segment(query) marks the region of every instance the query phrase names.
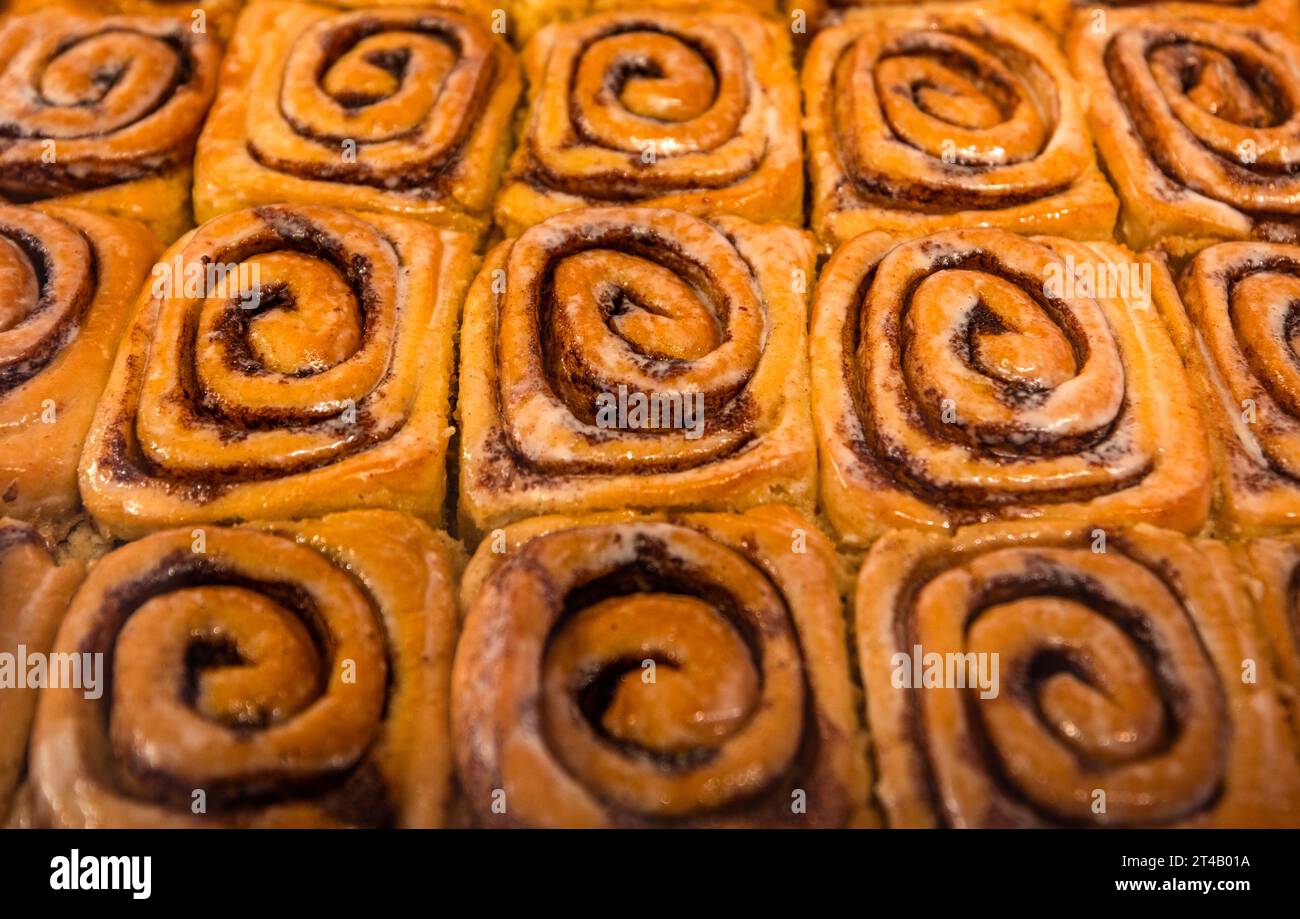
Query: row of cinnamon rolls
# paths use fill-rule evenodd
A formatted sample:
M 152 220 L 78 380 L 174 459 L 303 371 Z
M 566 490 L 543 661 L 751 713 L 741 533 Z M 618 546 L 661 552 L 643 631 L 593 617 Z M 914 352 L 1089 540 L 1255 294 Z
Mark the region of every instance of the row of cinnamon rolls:
M 823 17 L 802 63 L 803 122 L 792 46 L 806 31 L 798 20 L 741 2 L 601 12 L 569 22 L 570 7 L 526 43 L 522 69 L 489 11 L 476 5 L 411 7 L 347 0 L 340 5 L 258 0 L 243 7 L 222 57 L 218 33 L 184 18 L 83 15 L 52 0 L 52 9 L 4 17 L 0 32 L 0 193 L 19 201 L 52 200 L 145 220 L 168 243 L 189 227 L 188 190 L 199 222 L 242 208 L 291 201 L 364 209 L 416 218 L 483 237 L 493 224 L 509 237 L 557 213 L 588 206 L 635 205 L 803 225 L 805 133 L 811 182 L 811 226 L 828 250 L 871 228 L 908 236 L 959 226 L 983 226 L 1087 240 L 1109 240 L 1118 218 L 1123 241 L 1137 249 L 1158 246 L 1181 258 L 1218 239 L 1295 240 L 1300 201 L 1293 164 L 1300 145 L 1300 52 L 1294 1 L 1080 8 L 1059 43 L 1050 27 L 1065 18 L 1015 1 L 858 8 Z M 515 113 L 526 75 L 528 102 Z
M 8 688 L 0 719 L 0 809 L 14 826 L 932 827 L 1295 826 L 1300 819 L 1300 754 L 1296 745 L 1298 543 L 1291 538 L 1230 546 L 1154 528 L 1053 523 L 979 525 L 946 536 L 894 530 L 875 543 L 855 579 L 809 517 L 776 504 L 740 513 L 611 514 L 530 518 L 480 546 L 465 568 L 459 545 L 412 517 L 389 511 L 351 511 L 315 520 L 163 530 L 111 552 L 83 577 L 78 563 L 56 564 L 29 526 L 0 522 L 0 573 L 6 584 L 0 638 L 20 644 L 23 668 L 51 648 L 50 681 L 40 688 Z
M 814 241 L 806 231 L 726 217 L 711 222 L 669 209 L 599 208 L 565 212 L 495 246 L 479 264 L 470 236 L 405 219 L 312 206 L 277 205 L 222 215 L 163 251 L 139 224 L 64 207 L 0 207 L 0 416 L 0 499 L 6 512 L 61 536 L 83 502 L 100 528 L 121 539 L 176 524 L 304 517 L 363 507 L 391 508 L 442 521 L 449 453 L 456 457 L 459 530 L 471 539 L 529 515 L 629 508 L 731 509 L 781 502 L 824 513 L 842 545 L 863 547 L 892 526 L 940 529 L 998 519 L 1081 518 L 1116 524 L 1141 521 L 1189 533 L 1266 534 L 1295 526 L 1300 509 L 1300 384 L 1295 367 L 1300 246 L 1240 241 L 1207 247 L 1176 275 L 1165 258 L 1116 246 L 982 229 L 944 231 L 908 241 L 870 232 L 842 247 L 817 275 Z

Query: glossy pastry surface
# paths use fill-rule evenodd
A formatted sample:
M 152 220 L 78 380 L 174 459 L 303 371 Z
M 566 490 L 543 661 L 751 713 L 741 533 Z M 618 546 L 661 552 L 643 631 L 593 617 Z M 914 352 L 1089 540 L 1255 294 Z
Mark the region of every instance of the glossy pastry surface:
M 525 64 L 531 88 L 521 138 L 496 205 L 496 218 L 506 235 L 513 235 L 553 214 L 587 205 L 618 204 L 668 207 L 703 216 L 731 214 L 762 222 L 802 223 L 803 183 L 799 129 L 799 98 L 786 28 L 748 13 L 731 11 L 651 11 L 601 14 L 544 30 L 526 46 Z
M 38 657 L 49 651 L 68 604 L 83 574 L 83 566 L 78 562 L 57 563 L 36 531 L 27 524 L 8 518 L 0 518 L 0 654 L 10 655 L 16 664 L 19 658 Z M 26 755 L 29 733 L 40 688 L 20 684 L 15 680 L 0 688 L 0 827 L 5 824 L 18 784 L 26 772 Z
M 276 0 L 258 0 L 242 12 L 223 67 L 219 93 L 199 143 L 195 167 L 195 206 L 199 221 L 248 206 L 287 201 L 322 204 L 400 214 L 478 235 L 487 230 L 490 204 L 507 154 L 511 115 L 521 83 L 513 52 L 478 16 L 447 7 L 380 7 L 350 10 Z
M 452 760 L 447 735 L 448 676 L 455 633 L 453 581 L 455 552 L 449 540 L 413 518 L 388 511 L 363 511 L 254 529 L 212 527 L 161 532 L 119 549 L 98 562 L 75 598 L 56 641 L 56 652 L 102 654 L 110 691 L 92 700 L 73 688 L 43 691 L 33 736 L 30 771 L 33 822 L 59 827 L 211 827 L 441 826 L 447 818 Z
M 669 507 L 741 509 L 755 504 L 786 501 L 812 509 L 815 455 L 808 415 L 805 316 L 814 249 L 807 233 L 784 227 L 759 226 L 737 218 L 719 218 L 713 223 L 665 209 L 594 208 L 560 214 L 501 244 L 488 256 L 467 300 L 461 347 L 459 419 L 462 428 L 460 514 L 464 533 L 485 531 L 528 515 L 585 510 Z
M 868 822 L 865 759 L 850 690 L 834 552 L 806 517 L 787 507 L 764 507 L 742 515 L 690 514 L 674 517 L 611 514 L 582 518 L 536 518 L 505 529 L 499 554 L 485 542 L 468 569 L 462 597 L 468 610 L 453 675 L 453 720 L 458 766 L 467 804 L 479 826 L 589 827 L 722 826 L 829 827 Z
M 220 48 L 214 37 L 192 31 L 188 21 L 163 17 L 92 16 L 54 10 L 0 19 L 0 123 L 7 127 L 0 141 L 0 195 L 19 201 L 48 200 L 142 221 L 168 243 L 191 225 L 189 201 L 190 164 L 196 139 L 215 90 Z
M 42 205 L 33 207 L 0 206 L 0 513 L 41 524 L 57 537 L 79 505 L 76 469 L 84 441 L 134 299 L 162 245 L 140 224 L 65 206 Z
M 997 230 L 953 230 L 901 243 L 880 234 L 866 234 L 838 250 L 824 269 L 815 295 L 811 342 L 814 419 L 820 441 L 822 505 L 844 541 L 864 546 L 890 526 L 942 529 L 996 518 L 1087 517 L 1108 523 L 1151 522 L 1195 533 L 1206 520 L 1211 486 L 1211 466 L 1203 430 L 1181 362 L 1151 301 L 1151 267 L 1115 244 L 1023 237 Z
M 1096 166 L 1079 91 L 1051 35 L 1026 17 L 991 12 L 978 3 L 856 10 L 817 34 L 803 67 L 808 157 L 813 186 L 812 226 L 825 245 L 832 248 L 870 229 L 911 236 L 953 227 L 984 226 L 1086 239 L 1109 239 L 1117 206 L 1113 194 Z
M 1089 88 L 1089 114 L 1101 158 L 1122 199 L 1121 229 L 1127 242 L 1138 249 L 1159 245 L 1180 257 L 1216 240 L 1253 238 L 1294 243 L 1300 223 L 1300 178 L 1289 169 L 1300 154 L 1300 46 L 1284 32 L 1203 19 L 1181 19 L 1138 9 L 1108 13 L 1106 30 L 1098 33 L 1079 22 L 1066 42 L 1075 76 Z
M 1294 736 L 1280 701 L 1279 686 L 1226 546 L 1147 527 L 1114 529 L 1040 522 L 970 527 L 951 538 L 905 530 L 888 534 L 872 547 L 859 577 L 856 615 L 858 650 L 880 779 L 876 792 L 891 826 L 1014 827 L 1060 826 L 1195 827 L 1294 826 L 1300 819 L 1300 773 Z
M 304 205 L 276 205 L 224 215 L 181 239 L 161 259 L 166 272 L 142 292 L 90 432 L 79 472 L 84 501 L 98 522 L 119 537 L 186 523 L 307 516 L 360 507 L 388 507 L 442 520 L 453 343 L 461 300 L 475 265 L 470 237 L 415 221 Z

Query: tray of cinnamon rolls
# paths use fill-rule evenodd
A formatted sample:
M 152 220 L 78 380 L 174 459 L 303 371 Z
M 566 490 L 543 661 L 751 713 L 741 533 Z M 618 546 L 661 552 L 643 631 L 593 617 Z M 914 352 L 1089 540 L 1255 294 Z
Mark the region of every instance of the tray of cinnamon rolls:
M 927 0 L 647 0 L 632 8 L 612 0 L 12 0 L 0 4 L 0 824 L 13 828 L 262 827 L 557 828 L 1300 827 L 1300 1 Z

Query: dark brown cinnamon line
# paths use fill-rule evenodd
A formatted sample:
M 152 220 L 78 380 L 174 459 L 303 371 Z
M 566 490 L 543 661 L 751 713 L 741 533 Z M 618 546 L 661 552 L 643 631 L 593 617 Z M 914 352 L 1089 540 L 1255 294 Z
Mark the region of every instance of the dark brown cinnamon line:
M 465 147 L 496 81 L 499 55 L 494 49 L 484 60 L 485 73 L 476 84 L 476 93 L 460 107 L 457 136 L 451 146 L 422 160 L 410 160 L 393 169 L 377 169 L 361 161 L 347 163 L 340 159 L 329 165 L 276 157 L 262 150 L 251 140 L 244 145 L 248 155 L 262 166 L 275 171 L 317 181 L 369 186 L 385 190 L 417 194 L 420 198 L 432 199 L 444 196 L 460 165 Z M 335 30 L 333 47 L 326 61 L 326 67 L 358 42 L 369 36 L 387 31 L 417 32 L 435 37 L 449 46 L 460 62 L 462 46 L 448 22 L 435 16 L 421 16 L 417 23 L 390 23 L 379 19 L 365 20 Z M 350 138 L 318 133 L 286 111 L 281 97 L 277 110 L 287 126 L 306 141 L 341 150 L 341 145 Z M 403 139 L 415 133 L 415 128 L 384 138 L 384 142 Z M 358 142 L 358 152 L 362 153 L 369 142 Z M 351 100 L 359 107 L 367 103 L 357 97 Z
M 1159 688 L 1167 719 L 1176 722 L 1182 697 L 1170 665 L 1164 661 L 1153 641 L 1140 606 L 1106 596 L 1105 590 L 1082 573 L 1061 577 L 1060 564 L 1044 564 L 1040 578 L 1014 578 L 987 588 L 964 617 L 964 631 L 989 607 L 1017 598 L 1045 594 L 1073 600 L 1105 616 L 1126 634 L 1149 666 Z M 967 691 L 963 696 L 964 715 L 975 743 L 973 751 L 1004 799 L 986 816 L 991 827 L 1032 827 L 1041 822 L 1049 826 L 1087 826 L 1046 810 L 1020 795 L 999 760 L 995 744 L 980 716 L 978 693 Z M 982 554 L 978 549 L 959 553 L 938 552 L 922 560 L 908 573 L 892 612 L 896 651 L 909 651 L 919 643 L 913 613 L 916 595 L 935 576 Z M 918 754 L 919 779 L 927 797 L 931 813 L 942 826 L 953 827 L 937 778 L 919 694 L 907 691 L 904 731 Z M 1121 552 L 1157 578 L 1177 603 L 1218 679 L 1216 690 L 1223 698 L 1222 675 L 1214 664 L 1196 621 L 1189 612 L 1178 589 L 1176 573 L 1142 556 L 1120 533 L 1111 534 L 1110 550 Z M 1218 786 L 1201 801 L 1188 802 L 1186 809 L 1166 822 L 1170 825 L 1212 808 L 1224 791 L 1225 775 Z M 1041 715 L 1033 701 L 1030 673 L 1012 672 L 1012 690 L 1020 703 L 1033 709 L 1041 722 Z M 1081 763 L 1102 771 L 1104 766 L 1083 756 L 1058 734 L 1063 746 Z M 1218 748 L 1220 756 L 1226 759 L 1230 728 L 1223 727 Z M 1065 548 L 1089 549 L 1086 535 L 1061 544 Z M 1171 748 L 1177 725 L 1166 735 L 1163 750 Z M 1020 546 L 1017 551 L 1032 552 L 1036 546 Z
M 18 226 L 0 224 L 0 235 L 9 240 L 22 250 L 37 272 L 40 291 L 32 314 L 62 308 L 63 314 L 58 325 L 19 360 L 0 364 L 0 396 L 8 392 L 36 376 L 54 360 L 76 333 L 94 297 L 98 284 L 98 254 L 93 240 L 78 228 L 63 223 L 87 241 L 90 258 L 89 264 L 82 266 L 59 265 L 40 238 Z M 49 302 L 50 278 L 57 272 L 77 272 L 83 276 L 73 302 L 65 306 Z

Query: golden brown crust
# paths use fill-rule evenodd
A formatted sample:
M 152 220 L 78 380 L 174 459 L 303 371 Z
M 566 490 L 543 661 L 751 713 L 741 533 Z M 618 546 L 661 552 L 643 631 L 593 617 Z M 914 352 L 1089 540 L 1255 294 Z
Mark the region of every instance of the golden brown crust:
M 203 528 L 161 532 L 116 550 L 97 564 L 74 600 L 55 645 L 58 653 L 102 653 L 111 691 L 91 700 L 75 689 L 44 690 L 33 735 L 30 779 L 35 823 L 58 827 L 347 826 L 440 826 L 447 817 L 452 767 L 447 728 L 449 670 L 455 634 L 455 549 L 449 540 L 413 518 L 387 511 L 361 511 L 304 522 L 267 524 L 258 529 Z
M 516 43 L 524 44 L 545 27 L 554 23 L 564 23 L 602 13 L 625 10 L 628 6 L 620 0 L 512 0 L 509 13 L 510 31 Z M 775 20 L 783 18 L 780 0 L 648 0 L 637 5 L 637 10 L 659 10 L 671 12 L 703 13 L 730 12 L 752 12 Z
M 188 192 L 189 168 L 196 138 L 214 92 L 220 51 L 214 38 L 190 30 L 186 21 L 155 17 L 94 17 L 58 10 L 6 18 L 0 25 L 0 122 L 7 127 L 0 142 L 0 193 L 14 200 L 47 200 L 142 220 L 164 241 L 170 241 L 191 225 Z M 106 86 L 104 74 L 115 77 Z
M 142 225 L 54 204 L 32 207 L 0 206 L 0 370 L 0 510 L 57 531 L 80 506 L 75 469 L 133 299 L 162 246 Z
M 1255 242 L 1221 243 L 1202 250 L 1184 269 L 1176 290 L 1162 264 L 1158 276 L 1159 305 L 1187 365 L 1210 431 L 1218 482 L 1216 525 L 1224 534 L 1257 535 L 1277 532 L 1300 522 L 1300 375 L 1296 370 L 1294 350 L 1295 297 L 1300 295 L 1300 246 Z
M 959 226 L 988 226 L 1086 239 L 1108 239 L 1118 204 L 1096 166 L 1079 91 L 1049 33 L 1023 16 L 991 13 L 979 3 L 856 10 L 816 36 L 803 69 L 810 170 L 814 184 L 812 224 L 822 242 L 833 248 L 868 229 L 908 236 Z
M 484 531 L 533 514 L 621 508 L 691 507 L 703 509 L 739 509 L 760 503 L 787 501 L 812 509 L 815 489 L 815 453 L 808 416 L 805 344 L 806 285 L 813 268 L 809 234 L 784 227 L 762 227 L 731 216 L 711 223 L 668 209 L 596 208 L 559 214 L 491 252 L 468 297 L 461 346 L 459 417 L 462 426 L 460 516 L 465 533 Z
M 83 575 L 83 567 L 80 562 L 56 563 L 33 528 L 21 522 L 0 517 L 0 653 L 19 657 L 44 655 L 49 651 L 69 601 Z M 26 770 L 26 755 L 29 731 L 38 696 L 38 687 L 7 685 L 0 688 L 0 827 L 6 821 L 17 785 Z
M 839 250 L 824 269 L 814 299 L 811 342 L 814 419 L 820 443 L 822 504 L 844 542 L 862 546 L 892 526 L 938 529 L 1003 518 L 1066 518 L 1084 516 L 1109 524 L 1145 521 L 1195 533 L 1204 522 L 1209 508 L 1211 469 L 1204 434 L 1179 357 L 1148 299 L 1150 270 L 1120 246 L 1043 237 L 1028 239 L 997 230 L 954 230 L 899 244 L 881 234 L 865 234 Z
M 479 235 L 486 230 L 491 202 L 507 154 L 510 116 L 520 89 L 518 66 L 511 49 L 474 15 L 447 8 L 382 6 L 348 11 L 276 0 L 251 4 L 241 15 L 223 68 L 218 96 L 199 142 L 195 168 L 195 208 L 200 221 L 241 208 L 281 201 L 307 202 L 399 214 Z
M 1280 684 L 1283 700 L 1287 704 L 1292 731 L 1300 737 L 1300 606 L 1297 602 L 1297 589 L 1300 585 L 1300 543 L 1297 536 L 1255 540 L 1233 545 L 1232 550 L 1243 574 L 1243 583 L 1254 601 L 1257 623 L 1266 643 L 1266 651 Z
M 507 528 L 498 540 L 481 546 L 468 571 L 463 595 L 469 609 L 453 675 L 453 723 L 459 771 L 468 806 L 482 826 L 845 826 L 868 822 L 866 761 L 852 698 L 833 548 L 806 518 L 789 507 L 772 506 L 739 514 L 613 515 L 538 518 Z
M 1289 168 L 1300 156 L 1300 115 L 1295 112 L 1300 95 L 1300 45 L 1282 33 L 1256 27 L 1155 15 L 1143 9 L 1108 13 L 1105 31 L 1095 31 L 1080 20 L 1066 41 L 1075 75 L 1088 87 L 1089 116 L 1103 162 L 1122 199 L 1121 231 L 1134 248 L 1161 246 L 1180 256 L 1217 240 L 1254 238 L 1294 243 L 1300 236 L 1300 180 Z
M 702 216 L 731 214 L 762 222 L 802 223 L 803 181 L 799 127 L 799 93 L 790 60 L 790 41 L 782 27 L 748 13 L 705 10 L 686 13 L 654 10 L 603 14 L 545 29 L 528 44 L 524 60 L 531 88 L 522 135 L 496 206 L 497 221 L 509 237 L 554 214 L 584 206 L 631 205 L 671 208 Z
M 858 650 L 880 780 L 876 793 L 891 826 L 1294 826 L 1300 818 L 1300 778 L 1295 741 L 1245 595 L 1238 586 L 1227 546 L 1146 527 L 1102 530 L 1090 524 L 1016 523 L 964 528 L 952 538 L 906 531 L 889 533 L 872 548 L 859 577 L 856 615 Z M 918 649 L 924 655 L 972 654 L 987 678 L 996 660 L 998 675 L 994 691 L 960 688 L 946 678 L 911 689 Z
M 80 468 L 81 493 L 94 518 L 116 535 L 128 536 L 183 523 L 308 516 L 357 507 L 388 507 L 439 520 L 442 513 L 454 336 L 463 293 L 475 266 L 470 237 L 405 219 L 301 205 L 265 207 L 219 217 L 178 241 L 163 257 L 161 274 L 143 291 L 90 432 Z M 191 270 L 196 266 L 224 270 L 224 276 Z

